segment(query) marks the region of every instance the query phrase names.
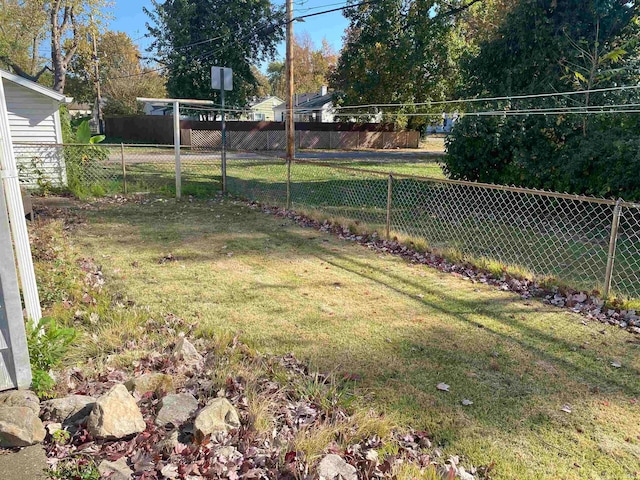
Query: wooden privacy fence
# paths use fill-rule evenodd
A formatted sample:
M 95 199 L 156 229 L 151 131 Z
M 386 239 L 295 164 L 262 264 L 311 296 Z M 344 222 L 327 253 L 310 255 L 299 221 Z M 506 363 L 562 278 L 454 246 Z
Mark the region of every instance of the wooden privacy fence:
M 418 148 L 419 140 L 419 132 L 414 131 L 396 132 L 338 131 L 296 131 L 295 140 L 297 149 L 329 149 L 354 150 L 366 148 L 377 149 Z M 250 150 L 259 151 L 282 150 L 286 149 L 286 139 L 284 131 L 228 131 L 227 136 L 227 148 L 233 150 Z M 220 130 L 202 130 L 182 129 L 181 136 L 183 145 L 198 149 L 220 149 L 222 145 L 222 138 Z

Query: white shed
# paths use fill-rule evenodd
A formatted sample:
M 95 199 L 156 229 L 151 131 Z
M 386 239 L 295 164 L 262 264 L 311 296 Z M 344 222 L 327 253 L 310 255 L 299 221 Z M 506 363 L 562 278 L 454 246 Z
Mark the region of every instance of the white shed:
M 70 103 L 71 99 L 37 83 L 0 69 L 0 75 L 5 91 L 11 134 L 21 183 L 28 187 L 37 186 L 39 182 L 47 182 L 54 186 L 66 185 L 66 176 L 62 147 L 55 146 L 63 143 L 59 108 L 62 103 Z

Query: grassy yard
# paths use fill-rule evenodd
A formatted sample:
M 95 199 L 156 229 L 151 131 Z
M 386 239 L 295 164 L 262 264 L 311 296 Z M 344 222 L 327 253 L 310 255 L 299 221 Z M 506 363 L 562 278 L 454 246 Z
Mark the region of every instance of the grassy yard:
M 237 202 L 219 199 L 178 203 L 163 199 L 145 204 L 100 204 L 82 211 L 89 222 L 72 233 L 76 249 L 102 263 L 108 284 L 139 305 L 148 305 L 151 317 L 174 313 L 193 325 L 196 334 L 206 338 L 241 331 L 243 339 L 262 351 L 278 353 L 292 351 L 322 370 L 358 376 L 358 406 L 385 412 L 400 422 L 430 432 L 446 453 L 461 454 L 475 467 L 495 462 L 494 479 L 612 479 L 638 478 L 640 451 L 640 339 L 622 330 L 588 322 L 576 315 L 485 286 L 472 283 L 363 248 L 262 213 Z M 129 345 L 122 362 L 143 354 L 133 343 L 139 331 L 136 321 L 113 315 L 103 321 L 74 348 L 75 359 L 103 359 Z M 448 393 L 435 389 L 440 381 L 451 385 Z M 474 405 L 462 406 L 462 399 L 472 400 Z M 175 261 L 161 261 L 171 253 Z M 561 411 L 568 404 L 572 413 Z
M 336 157 L 293 164 L 291 170 L 291 203 L 296 210 L 316 210 L 331 218 L 341 217 L 383 231 L 386 225 L 387 173 L 394 174 L 390 228 L 396 236 L 416 238 L 433 251 L 461 253 L 473 262 L 496 262 L 522 272 L 529 277 L 533 274 L 577 289 L 603 291 L 613 207 L 500 192 L 470 187 L 448 187 L 440 183 L 399 177 L 400 174 L 444 179 L 440 156 L 427 152 L 417 154 L 412 161 L 389 154 L 358 152 L 351 153 L 337 152 Z M 108 162 L 98 162 L 86 170 L 84 182 L 88 185 L 80 195 L 99 195 L 123 192 L 126 184 L 127 192 L 150 192 L 175 196 L 175 168 L 172 151 L 161 149 L 154 153 L 144 148 L 129 147 L 125 152 L 126 180 L 119 162 L 119 149 L 112 150 Z M 263 203 L 285 206 L 287 195 L 287 169 L 283 159 L 268 157 L 237 158 L 242 153 L 234 152 L 228 162 L 228 188 L 231 193 Z M 184 196 L 209 198 L 221 190 L 220 161 L 218 154 L 209 152 L 185 152 L 182 158 L 182 192 Z M 620 237 L 612 293 L 637 309 L 640 290 L 637 271 L 640 264 L 640 245 L 636 234 Z M 348 167 L 367 171 L 353 172 L 337 167 Z M 313 162 L 329 164 L 336 168 L 318 165 Z M 629 210 L 626 215 L 640 215 Z

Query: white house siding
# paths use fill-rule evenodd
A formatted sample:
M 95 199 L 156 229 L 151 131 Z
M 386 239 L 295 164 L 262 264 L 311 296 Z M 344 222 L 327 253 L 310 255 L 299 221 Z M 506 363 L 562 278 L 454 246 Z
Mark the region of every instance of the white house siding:
M 66 185 L 66 175 L 62 148 L 54 146 L 48 147 L 42 144 L 62 144 L 62 138 L 59 113 L 59 103 L 53 99 L 15 83 L 7 79 L 3 79 L 12 139 L 20 176 L 21 183 L 28 187 L 39 187 L 38 183 L 46 182 L 53 186 Z M 27 143 L 38 144 L 31 146 L 21 145 L 21 143 Z

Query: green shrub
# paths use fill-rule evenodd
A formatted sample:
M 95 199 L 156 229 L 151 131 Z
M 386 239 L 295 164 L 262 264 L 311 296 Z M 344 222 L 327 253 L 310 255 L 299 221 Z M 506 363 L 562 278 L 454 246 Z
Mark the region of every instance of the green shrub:
M 583 119 L 576 116 L 542 115 L 531 116 L 478 118 L 469 116 L 460 120 L 447 140 L 447 152 L 444 170 L 449 177 L 456 179 L 511 185 L 614 198 L 621 197 L 631 201 L 640 199 L 640 178 L 637 174 L 640 169 L 640 140 L 637 136 L 638 120 L 627 115 L 617 114 L 612 116 L 602 115 L 589 121 L 585 135 L 583 128 Z
M 92 195 L 96 196 L 105 195 L 105 189 L 100 184 L 103 180 L 103 166 L 109 155 L 108 148 L 97 145 L 105 139 L 104 135 L 92 136 L 88 121 L 84 120 L 69 137 L 69 142 L 75 145 L 64 147 L 64 155 L 67 174 L 67 182 L 70 192 L 80 198 Z
M 42 318 L 35 326 L 30 322 L 27 326 L 27 339 L 33 378 L 31 387 L 38 396 L 43 397 L 49 396 L 55 383 L 49 372 L 61 363 L 71 344 L 76 337 L 76 329 L 62 327 L 52 318 Z

